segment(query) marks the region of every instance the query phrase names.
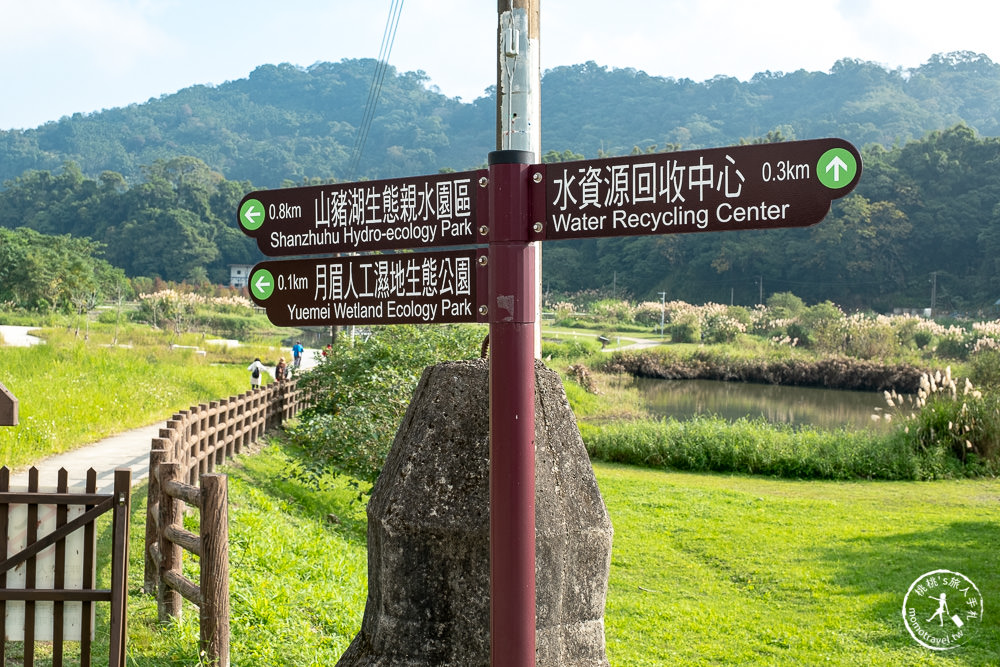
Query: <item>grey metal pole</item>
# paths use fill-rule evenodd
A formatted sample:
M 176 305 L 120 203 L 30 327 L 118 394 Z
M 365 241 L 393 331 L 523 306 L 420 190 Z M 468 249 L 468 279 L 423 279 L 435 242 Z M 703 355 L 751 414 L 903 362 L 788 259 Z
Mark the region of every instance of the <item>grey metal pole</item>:
M 658 293 L 661 297 L 661 318 L 660 327 L 661 339 L 664 335 L 665 319 L 665 298 L 666 292 L 664 291 Z
M 540 119 L 540 0 L 498 0 L 498 45 L 496 150 L 517 150 L 531 152 L 539 161 L 541 154 Z M 541 358 L 541 310 L 543 306 L 540 281 L 542 254 L 541 244 L 533 243 L 535 258 L 535 275 L 539 277 L 535 299 L 537 311 L 534 320 L 534 357 Z
M 540 157 L 540 127 L 539 0 L 498 0 L 497 151 L 490 155 L 491 228 L 490 233 L 490 442 L 491 666 L 496 667 L 535 667 L 536 625 L 534 486 L 534 358 L 540 357 L 541 289 L 541 244 L 526 242 L 535 212 L 528 210 L 526 162 Z

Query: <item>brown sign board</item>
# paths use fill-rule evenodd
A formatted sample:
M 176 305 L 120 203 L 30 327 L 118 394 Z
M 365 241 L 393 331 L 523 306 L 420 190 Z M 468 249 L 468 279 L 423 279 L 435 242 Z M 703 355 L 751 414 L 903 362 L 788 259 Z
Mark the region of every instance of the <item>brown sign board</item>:
M 487 322 L 486 314 L 480 314 L 480 307 L 486 303 L 486 267 L 478 258 L 486 256 L 486 248 L 451 251 L 328 257 L 261 262 L 250 273 L 249 291 L 255 303 L 265 308 L 269 321 L 278 326 L 303 326 L 456 323 Z
M 541 171 L 545 187 L 545 230 L 532 236 L 532 240 L 545 240 L 809 226 L 820 222 L 829 212 L 833 200 L 852 192 L 860 177 L 863 160 L 855 147 L 842 139 L 818 139 L 581 161 L 544 165 Z
M 240 227 L 244 233 L 256 239 L 259 249 L 267 256 L 284 256 L 469 245 L 478 243 L 476 221 L 480 217 L 478 207 L 487 203 L 484 186 L 487 170 L 426 176 L 258 191 L 245 195 L 237 212 Z
M 17 426 L 19 423 L 19 400 L 0 382 L 0 426 Z

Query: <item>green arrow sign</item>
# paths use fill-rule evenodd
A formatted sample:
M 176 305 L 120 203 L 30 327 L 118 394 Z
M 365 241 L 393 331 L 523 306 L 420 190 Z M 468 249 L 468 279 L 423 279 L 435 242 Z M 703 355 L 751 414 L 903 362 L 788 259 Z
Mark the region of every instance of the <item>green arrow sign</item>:
M 851 183 L 857 170 L 857 163 L 853 155 L 848 151 L 842 148 L 835 148 L 825 152 L 820 158 L 817 165 L 817 174 L 820 181 L 824 186 L 833 189 L 840 189 Z
M 249 199 L 243 203 L 240 209 L 239 218 L 240 223 L 246 230 L 251 231 L 259 229 L 265 221 L 264 206 L 256 199 Z
M 275 281 L 271 272 L 265 269 L 259 269 L 252 274 L 250 281 L 250 286 L 253 296 L 261 300 L 266 300 L 273 294 L 275 287 Z

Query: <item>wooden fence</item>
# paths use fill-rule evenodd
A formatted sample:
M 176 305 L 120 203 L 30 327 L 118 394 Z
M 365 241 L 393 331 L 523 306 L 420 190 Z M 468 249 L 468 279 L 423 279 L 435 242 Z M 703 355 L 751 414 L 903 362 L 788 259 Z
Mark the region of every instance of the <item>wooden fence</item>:
M 145 547 L 144 580 L 147 593 L 157 593 L 159 620 L 181 617 L 181 597 L 199 606 L 201 649 L 207 660 L 221 667 L 229 666 L 228 516 L 226 476 L 212 473 L 216 467 L 258 440 L 266 431 L 295 416 L 306 404 L 306 394 L 294 380 L 268 385 L 228 399 L 204 404 L 176 414 L 153 440 L 150 457 Z M 201 561 L 198 585 L 181 574 L 182 548 L 197 555 Z M 200 535 L 195 535 L 180 526 L 186 503 L 200 511 Z
M 89 469 L 84 493 L 69 493 L 67 470 L 59 469 L 55 492 L 40 491 L 38 469 L 29 469 L 27 490 L 10 491 L 10 470 L 4 466 L 0 471 L 0 557 L 5 558 L 0 564 L 0 665 L 7 665 L 17 657 L 7 655 L 7 640 L 23 642 L 22 665 L 34 665 L 36 641 L 52 641 L 52 665 L 60 667 L 64 664 L 64 641 L 79 641 L 79 665 L 89 667 L 94 633 L 94 602 L 110 602 L 110 630 L 109 667 L 125 666 L 127 553 L 129 529 L 131 472 L 127 469 L 116 469 L 113 494 L 97 494 L 97 471 Z M 95 523 L 98 517 L 112 511 L 111 586 L 109 590 L 96 589 L 97 544 Z

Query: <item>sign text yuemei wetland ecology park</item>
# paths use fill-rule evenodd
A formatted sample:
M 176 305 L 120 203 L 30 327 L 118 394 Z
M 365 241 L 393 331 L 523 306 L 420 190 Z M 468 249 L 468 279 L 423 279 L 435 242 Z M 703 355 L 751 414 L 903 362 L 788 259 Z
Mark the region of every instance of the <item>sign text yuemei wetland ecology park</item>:
M 485 249 L 469 249 L 446 252 L 329 257 L 267 262 L 256 265 L 251 273 L 249 287 L 253 300 L 266 307 L 269 319 L 277 326 L 319 326 L 337 324 L 468 323 L 487 320 L 479 312 L 479 304 L 485 303 L 485 295 L 476 291 L 485 289 L 486 281 L 476 276 L 484 267 L 477 260 L 477 254 L 485 258 Z
M 278 326 L 478 322 L 489 321 L 487 265 L 494 260 L 486 247 L 491 221 L 489 169 L 469 172 L 254 192 L 244 197 L 237 215 L 241 227 L 267 256 L 324 254 L 329 258 L 260 263 L 250 272 L 250 295 L 256 303 L 266 308 L 269 319 Z M 529 166 L 525 200 L 510 205 L 527 211 L 531 227 L 523 232 L 527 241 L 810 226 L 823 220 L 833 201 L 853 191 L 862 171 L 861 156 L 853 145 L 841 139 L 818 139 Z M 382 255 L 352 255 L 358 252 L 478 245 L 480 249 Z M 510 267 L 493 267 L 493 271 L 510 272 Z

